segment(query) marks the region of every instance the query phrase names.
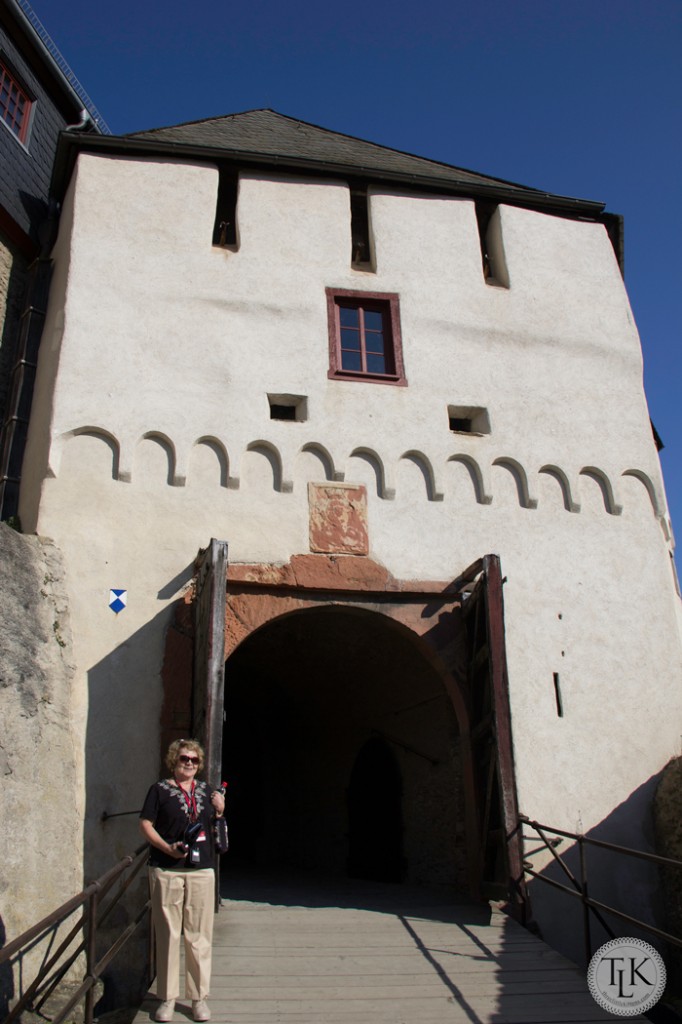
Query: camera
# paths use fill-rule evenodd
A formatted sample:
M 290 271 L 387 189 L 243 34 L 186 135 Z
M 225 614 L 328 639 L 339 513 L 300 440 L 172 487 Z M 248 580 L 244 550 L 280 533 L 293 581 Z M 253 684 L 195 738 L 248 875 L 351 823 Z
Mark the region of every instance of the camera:
M 190 865 L 198 865 L 200 862 L 200 852 L 199 847 L 195 845 L 195 841 L 202 831 L 203 827 L 201 822 L 195 822 L 187 826 L 183 838 L 183 844 L 188 853 Z
M 184 833 L 183 842 L 186 847 L 191 848 L 200 832 L 202 831 L 202 826 L 201 822 L 195 822 L 189 825 L 188 825 Z

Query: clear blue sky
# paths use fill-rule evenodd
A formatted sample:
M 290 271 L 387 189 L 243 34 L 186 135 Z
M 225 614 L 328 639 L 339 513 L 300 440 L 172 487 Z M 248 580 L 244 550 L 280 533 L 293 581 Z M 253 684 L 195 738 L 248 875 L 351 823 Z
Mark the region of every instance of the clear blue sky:
M 666 446 L 661 455 L 673 522 L 682 539 L 682 119 L 682 0 L 430 0 L 326 4 L 317 0 L 252 0 L 248 2 L 156 0 L 33 0 L 34 9 L 115 134 L 263 107 L 382 144 L 560 194 L 602 201 L 625 217 L 626 281 L 644 349 L 646 387 L 651 416 Z

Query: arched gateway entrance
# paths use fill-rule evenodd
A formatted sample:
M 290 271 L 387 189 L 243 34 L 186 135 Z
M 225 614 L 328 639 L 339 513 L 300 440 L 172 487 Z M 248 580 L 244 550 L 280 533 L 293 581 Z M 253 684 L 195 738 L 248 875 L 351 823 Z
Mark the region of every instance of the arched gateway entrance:
M 468 893 L 523 898 L 520 841 L 518 834 L 504 646 L 501 580 L 497 556 L 486 556 L 451 583 L 399 581 L 367 557 L 295 556 L 286 566 L 227 564 L 227 545 L 216 540 L 197 560 L 196 586 L 179 629 L 193 633 L 192 731 L 206 742 L 210 780 L 228 777 L 233 854 L 264 864 L 289 864 L 397 881 L 449 883 Z M 166 664 L 177 663 L 177 638 L 170 633 Z M 166 724 L 169 735 L 172 718 L 167 684 Z
M 383 613 L 348 601 L 330 605 L 320 598 L 319 605 L 280 615 L 251 633 L 227 659 L 225 670 L 225 722 L 223 738 L 223 769 L 229 782 L 233 852 L 264 864 L 287 864 L 384 881 L 441 882 L 468 888 L 459 725 L 438 670 L 428 661 L 412 631 Z

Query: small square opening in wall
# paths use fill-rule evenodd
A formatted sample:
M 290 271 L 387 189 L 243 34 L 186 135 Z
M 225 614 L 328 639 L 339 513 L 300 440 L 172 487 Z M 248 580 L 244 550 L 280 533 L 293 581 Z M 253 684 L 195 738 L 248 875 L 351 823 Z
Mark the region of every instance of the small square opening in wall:
M 270 411 L 270 418 L 273 420 L 296 422 L 304 422 L 308 419 L 307 400 L 306 396 L 283 394 L 267 394 Z
M 490 420 L 488 409 L 481 407 L 462 406 L 448 405 L 449 428 L 452 432 L 464 434 L 471 434 L 479 436 L 491 433 Z
M 454 432 L 472 433 L 472 421 L 467 418 L 462 418 L 450 417 L 449 423 L 450 429 Z

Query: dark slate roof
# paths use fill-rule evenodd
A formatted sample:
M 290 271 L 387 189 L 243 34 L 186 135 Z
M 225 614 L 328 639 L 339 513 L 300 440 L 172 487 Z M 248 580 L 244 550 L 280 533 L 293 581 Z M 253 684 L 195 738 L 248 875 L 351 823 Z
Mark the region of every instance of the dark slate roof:
M 54 196 L 61 199 L 79 151 L 143 157 L 150 156 L 213 162 L 231 162 L 240 167 L 276 169 L 282 173 L 340 176 L 411 189 L 489 199 L 573 217 L 600 218 L 605 204 L 560 196 L 397 150 L 333 131 L 286 116 L 269 109 L 259 109 L 167 127 L 162 127 L 121 136 L 61 136 L 53 180 Z
M 414 155 L 340 133 L 286 116 L 269 109 L 257 109 L 244 112 L 130 134 L 126 138 L 209 149 L 229 154 L 256 154 L 277 161 L 304 161 L 332 168 L 352 169 L 356 174 L 397 175 L 402 178 L 429 179 L 439 183 L 500 188 L 516 191 L 521 195 L 547 195 L 537 190 Z

